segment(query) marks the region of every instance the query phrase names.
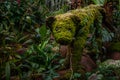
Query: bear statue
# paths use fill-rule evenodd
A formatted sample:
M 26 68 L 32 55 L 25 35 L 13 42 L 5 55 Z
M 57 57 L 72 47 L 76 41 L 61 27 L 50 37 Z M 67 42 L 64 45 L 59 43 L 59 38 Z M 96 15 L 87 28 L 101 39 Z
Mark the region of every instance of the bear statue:
M 96 24 L 94 23 L 99 24 L 97 23 L 102 24 L 102 17 L 103 19 L 102 14 L 103 8 L 99 5 L 94 5 L 92 4 L 88 6 L 83 8 L 73 10 L 66 12 L 68 13 L 60 14 L 55 16 L 49 17 L 46 19 L 46 24 L 50 29 L 56 41 L 57 42 L 63 45 L 69 45 L 72 50 L 71 51 L 71 57 L 73 58 L 71 58 L 73 73 L 75 72 L 80 73 L 81 71 L 81 67 L 80 62 L 83 50 L 84 46 L 85 47 L 87 39 L 89 34 L 91 34 L 90 28 L 94 26 L 96 28 L 97 24 L 96 26 L 93 25 Z

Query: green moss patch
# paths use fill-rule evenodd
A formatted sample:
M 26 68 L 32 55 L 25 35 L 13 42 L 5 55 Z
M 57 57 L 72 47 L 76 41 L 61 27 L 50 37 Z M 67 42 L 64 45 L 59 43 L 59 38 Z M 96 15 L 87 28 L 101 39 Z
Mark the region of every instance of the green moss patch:
M 73 44 L 73 46 L 70 46 L 73 48 L 72 55 L 72 64 L 73 72 L 77 72 L 78 73 L 82 71 L 81 68 L 80 62 L 82 53 L 83 52 L 83 48 L 85 47 L 88 35 L 90 34 L 90 29 L 94 23 L 95 22 L 96 22 L 100 23 L 102 20 L 102 16 L 101 18 L 102 14 L 100 13 L 100 9 L 101 11 L 102 9 L 100 6 L 96 5 L 90 5 L 82 9 L 80 9 L 72 10 L 64 14 L 57 15 L 53 18 L 55 18 L 55 21 L 53 21 L 51 28 L 53 34 L 57 42 L 61 44 Z

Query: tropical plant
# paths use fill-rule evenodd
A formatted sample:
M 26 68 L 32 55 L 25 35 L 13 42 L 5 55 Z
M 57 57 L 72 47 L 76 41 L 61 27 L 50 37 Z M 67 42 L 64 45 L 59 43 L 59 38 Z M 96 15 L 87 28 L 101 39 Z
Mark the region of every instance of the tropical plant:
M 5 79 L 6 77 L 6 80 L 8 80 L 12 77 L 14 77 L 14 79 L 17 79 L 18 78 L 22 80 L 30 80 L 42 78 L 45 80 L 54 80 L 52 79 L 59 76 L 56 72 L 57 68 L 58 70 L 59 68 L 63 63 L 64 59 L 61 58 L 59 53 L 57 52 L 55 52 L 51 49 L 55 47 L 49 43 L 49 30 L 47 30 L 45 26 L 43 26 L 38 29 L 36 29 L 36 34 L 34 35 L 40 35 L 39 39 L 37 38 L 39 41 L 40 39 L 39 43 L 35 44 L 33 42 L 31 46 L 30 44 L 28 49 L 27 47 L 26 50 L 24 52 L 20 53 L 14 51 L 15 47 L 11 49 L 7 49 L 6 54 L 8 54 L 8 56 L 6 55 L 4 56 L 8 58 L 1 58 L 4 59 L 4 60 L 5 61 L 1 60 L 0 61 L 2 61 L 2 63 L 0 67 L 0 71 L 1 71 L 0 75 L 1 79 Z M 13 51 L 13 53 L 12 53 L 9 51 Z M 26 39 L 25 41 L 27 41 Z
M 113 22 L 116 29 L 115 35 L 116 39 L 115 37 L 116 41 L 119 41 L 120 39 L 120 22 L 119 24 L 120 18 L 120 3 L 117 3 L 117 0 L 115 5 L 114 3 L 114 7 L 113 18 Z
M 29 30 L 40 26 L 45 20 L 46 15 L 47 13 L 47 9 L 44 4 L 44 1 L 42 0 L 35 0 L 37 1 L 31 0 L 32 1 L 26 0 L 20 0 L 20 2 L 8 0 L 7 1 L 1 2 L 0 5 L 1 5 L 0 12 L 1 15 L 0 16 L 1 17 L 0 26 L 4 28 L 7 27 L 11 30 L 9 31 L 14 31 L 11 29 L 15 29 L 14 28 L 21 31 L 26 30 L 28 30 L 29 27 Z
M 105 1 L 106 0 L 92 0 L 95 4 L 99 4 L 103 5 Z

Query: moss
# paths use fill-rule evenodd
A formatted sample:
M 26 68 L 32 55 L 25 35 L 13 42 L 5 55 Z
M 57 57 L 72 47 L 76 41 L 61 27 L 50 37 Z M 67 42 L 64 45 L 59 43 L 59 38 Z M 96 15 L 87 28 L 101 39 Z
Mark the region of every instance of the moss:
M 74 70 L 74 72 L 79 72 L 77 73 L 81 72 L 81 67 L 80 62 L 83 50 L 84 47 L 86 43 L 87 36 L 84 35 L 88 34 L 89 33 L 87 33 L 83 35 L 82 36 L 77 38 L 77 39 L 74 43 L 73 49 L 74 47 L 72 58 L 72 66 Z
M 109 47 L 109 51 L 114 52 L 120 52 L 120 42 L 115 42 L 111 43 L 111 46 Z
M 52 28 L 53 34 L 57 42 L 61 43 L 62 44 L 70 44 L 73 39 L 76 32 L 74 31 L 76 31 L 76 27 L 74 22 L 73 22 L 71 18 L 73 15 L 69 13 L 66 14 L 58 15 L 54 18 L 56 18 L 56 20 L 53 24 Z
M 60 80 L 70 80 L 71 75 L 72 77 L 72 72 L 73 71 L 69 70 L 65 73 L 66 74 L 62 76 Z
M 85 8 L 85 11 L 84 9 L 75 11 L 72 12 L 80 17 L 79 18 L 83 21 L 81 21 L 80 25 L 84 27 L 83 28 L 82 27 L 76 37 L 76 41 L 75 39 L 73 50 L 74 48 L 73 53 L 72 59 L 73 65 L 72 64 L 74 71 L 75 72 L 81 72 L 81 66 L 79 61 L 81 60 L 81 56 L 82 56 L 83 49 L 86 43 L 89 32 L 90 33 L 89 29 L 90 31 L 91 24 L 94 24 L 95 19 L 96 21 L 96 16 L 101 16 L 101 15 L 98 9 L 94 6 L 90 7 L 92 6 Z M 99 15 L 95 15 L 98 14 L 99 13 Z
M 56 20 L 53 22 L 52 27 L 52 31 L 57 42 L 63 44 L 70 44 L 74 38 L 76 31 L 77 28 L 78 30 L 82 28 L 83 27 L 85 27 L 85 30 L 82 29 L 81 31 L 85 32 L 88 31 L 91 24 L 94 24 L 94 21 L 97 15 L 95 15 L 101 12 L 99 12 L 100 6 L 92 5 L 89 6 L 82 9 L 71 10 L 70 12 L 64 14 L 56 15 L 55 18 Z M 78 27 L 77 25 L 76 27 L 76 23 L 73 21 L 73 17 L 76 16 L 81 20 L 81 21 L 77 23 Z
M 81 68 L 80 62 L 82 53 L 83 51 L 83 49 L 86 44 L 87 38 L 90 33 L 90 28 L 94 23 L 97 19 L 98 24 L 100 22 L 102 21 L 100 10 L 102 9 L 100 6 L 96 5 L 91 5 L 82 9 L 78 9 L 69 11 L 68 13 L 62 14 L 55 16 L 55 20 L 52 25 L 52 31 L 55 38 L 58 43 L 63 44 L 73 44 L 73 46 L 70 46 L 73 48 L 72 57 L 72 67 L 74 72 L 78 72 L 78 73 L 82 71 Z M 74 42 L 73 40 L 74 38 Z M 100 18 L 100 21 L 99 20 Z M 72 42 L 74 43 L 71 43 Z

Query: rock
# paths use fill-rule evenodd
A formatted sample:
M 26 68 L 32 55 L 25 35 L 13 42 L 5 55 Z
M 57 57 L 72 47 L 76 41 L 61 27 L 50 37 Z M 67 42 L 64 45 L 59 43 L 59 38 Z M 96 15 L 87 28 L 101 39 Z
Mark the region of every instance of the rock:
M 80 62 L 83 67 L 83 69 L 87 72 L 89 72 L 96 68 L 97 68 L 97 66 L 93 60 L 91 59 L 89 55 L 85 54 L 84 55 L 83 54 Z
M 63 58 L 64 56 L 64 58 L 67 57 L 68 50 L 68 46 L 64 45 L 60 45 L 60 52 Z
M 120 60 L 120 52 L 113 52 L 112 54 L 111 52 L 110 58 L 116 60 Z

